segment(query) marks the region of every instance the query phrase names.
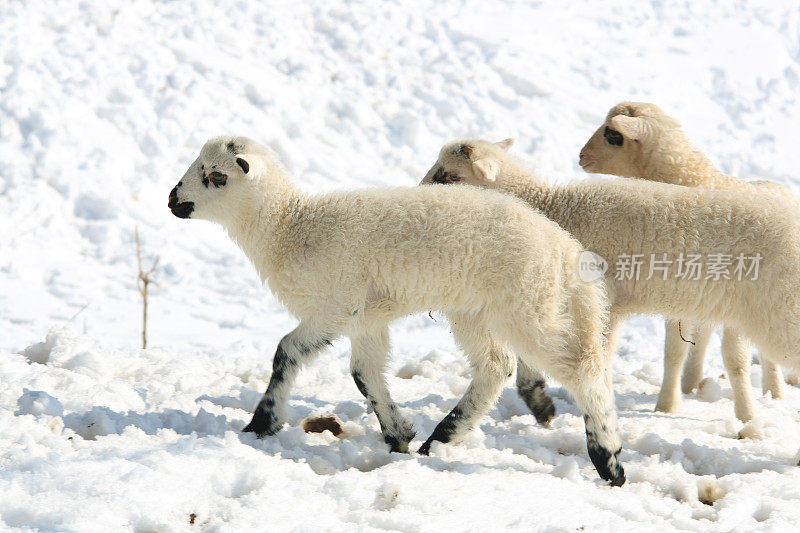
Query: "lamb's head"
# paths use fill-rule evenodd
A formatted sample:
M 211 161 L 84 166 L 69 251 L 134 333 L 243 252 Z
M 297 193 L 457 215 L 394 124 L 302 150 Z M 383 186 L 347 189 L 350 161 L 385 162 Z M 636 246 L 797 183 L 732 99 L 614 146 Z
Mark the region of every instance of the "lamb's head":
M 224 223 L 231 213 L 240 212 L 242 207 L 252 202 L 259 194 L 260 184 L 277 164 L 272 154 L 268 149 L 245 137 L 221 136 L 209 140 L 202 148 L 200 154 L 169 194 L 168 206 L 174 215 L 180 218 L 198 218 Z
M 609 174 L 628 177 L 643 177 L 644 172 L 643 168 L 651 152 L 663 142 L 664 137 L 683 136 L 679 122 L 668 115 L 655 104 L 634 102 L 623 102 L 611 108 L 604 122 L 580 151 L 579 164 L 586 172 Z
M 437 161 L 424 177 L 420 184 L 438 183 L 443 184 L 466 184 L 485 187 L 494 187 L 502 163 L 507 157 L 506 153 L 513 143 L 513 139 L 507 139 L 496 143 L 483 140 L 461 140 L 448 143 L 441 149 Z

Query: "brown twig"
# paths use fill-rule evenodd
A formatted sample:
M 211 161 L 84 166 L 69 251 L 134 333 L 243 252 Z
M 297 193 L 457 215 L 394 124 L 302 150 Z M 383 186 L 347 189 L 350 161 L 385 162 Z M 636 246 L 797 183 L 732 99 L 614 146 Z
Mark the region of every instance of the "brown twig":
M 89 306 L 90 302 L 88 302 L 82 306 L 67 322 L 68 325 L 70 323 L 79 315 Z
M 696 343 L 690 340 L 685 339 L 682 334 L 680 321 L 678 322 L 679 334 L 680 336 L 683 341 L 689 343 L 693 345 L 697 344 Z
M 150 270 L 144 271 L 142 267 L 141 256 L 141 247 L 138 229 L 136 226 L 135 233 L 138 273 L 137 286 L 142 297 L 143 301 L 142 330 L 142 347 L 144 350 L 147 346 L 147 321 L 148 299 L 148 287 L 151 282 L 156 283 L 150 278 L 157 267 L 159 259 L 157 256 Z

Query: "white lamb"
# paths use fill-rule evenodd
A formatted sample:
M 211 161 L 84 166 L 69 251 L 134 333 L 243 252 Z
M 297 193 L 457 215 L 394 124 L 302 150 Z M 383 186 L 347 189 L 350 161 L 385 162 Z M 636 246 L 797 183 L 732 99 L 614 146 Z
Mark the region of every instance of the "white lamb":
M 339 336 L 349 336 L 352 346 L 351 372 L 358 388 L 374 408 L 385 440 L 393 451 L 406 451 L 415 433 L 390 396 L 382 373 L 390 351 L 388 324 L 398 317 L 431 309 L 444 311 L 450 321 L 454 337 L 467 355 L 473 370 L 473 381 L 463 397 L 418 451 L 426 455 L 433 441 L 450 442 L 462 437 L 487 412 L 516 366 L 509 344 L 527 364 L 552 374 L 571 391 L 584 414 L 589 454 L 601 477 L 618 486 L 626 480 L 618 458 L 620 450 L 608 354 L 603 339 L 607 324 L 607 301 L 603 282 L 583 283 L 577 269 L 581 245 L 554 223 L 528 209 L 522 201 L 474 188 L 457 191 L 444 187 L 367 190 L 308 196 L 294 188 L 271 151 L 244 137 L 219 137 L 209 141 L 170 194 L 169 207 L 177 217 L 206 219 L 220 223 L 253 263 L 261 278 L 301 323 L 278 344 L 269 385 L 245 431 L 262 436 L 275 434 L 284 422 L 289 389 L 301 366 Z
M 610 109 L 605 121 L 591 137 L 580 152 L 580 164 L 587 172 L 609 174 L 692 187 L 747 191 L 760 194 L 767 194 L 786 199 L 797 205 L 797 200 L 788 189 L 776 183 L 761 180 L 748 182 L 723 173 L 700 151 L 694 148 L 680 127 L 678 120 L 670 116 L 653 103 L 623 102 Z M 657 409 L 668 412 L 677 410 L 680 400 L 678 389 L 678 376 L 688 348 L 690 355 L 684 366 L 681 382 L 682 390 L 687 393 L 695 389 L 701 380 L 705 351 L 714 329 L 713 325 L 666 322 L 665 375 Z M 768 359 L 762 358 L 762 389 L 765 394 L 769 391 L 773 398 L 781 398 L 783 394 L 783 379 L 780 368 Z M 743 352 L 729 351 L 724 352 L 726 367 L 749 369 L 750 346 L 742 342 Z M 748 407 L 743 411 L 747 419 L 752 417 L 752 402 L 749 386 L 733 388 L 739 404 Z M 692 347 L 681 339 L 681 327 L 693 343 Z M 736 380 L 735 384 L 747 385 L 747 379 Z
M 800 367 L 800 209 L 778 198 L 735 191 L 695 189 L 631 179 L 589 180 L 560 187 L 549 186 L 522 169 L 506 154 L 512 140 L 495 143 L 479 140 L 456 141 L 445 145 L 422 183 L 464 183 L 502 191 L 523 199 L 575 236 L 587 249 L 600 255 L 610 267 L 606 273 L 611 308 L 610 347 L 613 353 L 618 328 L 626 316 L 634 313 L 657 314 L 674 320 L 687 319 L 697 323 L 726 324 L 722 351 L 741 353 L 746 342 L 736 331 L 753 340 L 765 356 L 780 365 Z M 758 267 L 757 276 L 743 270 L 728 276 L 705 272 L 688 271 L 693 254 L 702 254 L 702 258 L 728 258 L 749 268 Z M 727 369 L 735 388 L 749 387 L 748 358 Z M 750 419 L 752 408 L 741 404 L 738 397 L 734 408 L 739 419 Z M 636 275 L 636 257 L 667 268 L 643 269 Z M 541 380 L 541 375 L 520 364 L 517 372 L 528 374 L 522 381 Z

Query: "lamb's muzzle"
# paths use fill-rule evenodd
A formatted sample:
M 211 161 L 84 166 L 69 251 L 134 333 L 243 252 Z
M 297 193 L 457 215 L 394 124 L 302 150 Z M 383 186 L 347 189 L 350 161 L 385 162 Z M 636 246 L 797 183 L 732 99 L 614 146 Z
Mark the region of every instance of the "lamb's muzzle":
M 189 218 L 194 209 L 194 202 L 179 202 L 177 194 L 177 186 L 170 191 L 168 202 L 168 207 L 175 216 L 179 218 Z

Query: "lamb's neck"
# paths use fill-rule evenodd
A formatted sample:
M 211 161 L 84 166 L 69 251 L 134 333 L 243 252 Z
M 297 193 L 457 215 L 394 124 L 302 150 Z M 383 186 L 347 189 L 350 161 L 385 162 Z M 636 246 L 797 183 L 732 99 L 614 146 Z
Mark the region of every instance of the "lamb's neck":
M 738 185 L 740 180 L 727 175 L 717 169 L 706 155 L 687 144 L 670 150 L 654 150 L 644 156 L 641 165 L 640 175 L 631 177 L 638 177 L 653 181 L 692 187 L 719 188 L 734 188 Z
M 273 187 L 258 192 L 251 203 L 243 208 L 226 228 L 230 236 L 244 252 L 256 269 L 262 282 L 266 282 L 280 271 L 286 248 L 284 244 L 287 231 L 294 225 L 292 221 L 296 218 L 302 199 L 302 194 L 287 183 L 285 187 Z
M 524 170 L 512 162 L 505 162 L 501 168 L 496 181 L 496 187 L 506 193 L 522 199 L 549 217 L 551 213 L 556 207 L 553 201 L 555 191 L 553 187 L 541 181 L 533 174 Z

